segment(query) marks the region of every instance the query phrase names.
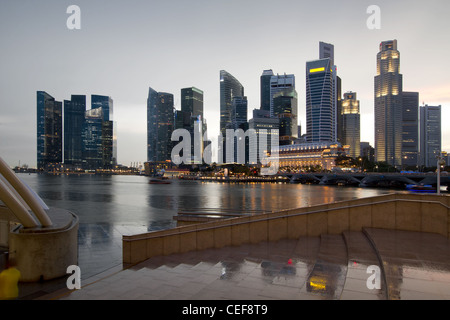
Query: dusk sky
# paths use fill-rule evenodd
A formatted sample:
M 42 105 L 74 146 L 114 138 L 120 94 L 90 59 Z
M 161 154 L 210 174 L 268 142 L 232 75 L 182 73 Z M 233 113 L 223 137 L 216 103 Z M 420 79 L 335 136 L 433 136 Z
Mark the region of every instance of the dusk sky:
M 204 104 L 209 136 L 216 137 L 219 132 L 220 101 L 219 96 L 219 72 L 223 69 L 235 76 L 243 84 L 249 103 L 249 119 L 253 109 L 260 107 L 260 77 L 264 69 L 271 69 L 276 73 L 295 74 L 299 100 L 299 122 L 306 133 L 305 65 L 307 61 L 319 58 L 319 41 L 333 44 L 338 74 L 342 79 L 342 92 L 353 91 L 357 93 L 361 106 L 361 141 L 374 142 L 374 77 L 376 73 L 376 57 L 381 41 L 397 39 L 404 91 L 419 91 L 420 104 L 442 105 L 443 149 L 450 152 L 450 128 L 446 120 L 450 119 L 450 67 L 448 61 L 450 49 L 450 2 L 446 0 L 411 1 L 357 0 L 340 1 L 260 0 L 197 0 L 151 1 L 85 0 L 63 1 L 0 0 L 0 39 L 2 44 L 0 54 L 0 156 L 12 166 L 27 164 L 36 167 L 36 91 L 45 91 L 59 101 L 70 100 L 71 94 L 85 94 L 90 108 L 90 95 L 95 94 L 111 96 L 114 102 L 114 120 L 117 124 L 118 142 L 118 162 L 125 165 L 146 161 L 146 102 L 149 88 L 174 94 L 176 108 L 180 110 L 180 92 L 182 88 L 194 86 L 204 91 Z M 65 12 L 71 4 L 81 8 L 81 30 L 68 30 L 66 23 L 70 15 Z M 365 23 L 370 16 L 366 11 L 371 4 L 381 8 L 381 30 L 370 30 Z

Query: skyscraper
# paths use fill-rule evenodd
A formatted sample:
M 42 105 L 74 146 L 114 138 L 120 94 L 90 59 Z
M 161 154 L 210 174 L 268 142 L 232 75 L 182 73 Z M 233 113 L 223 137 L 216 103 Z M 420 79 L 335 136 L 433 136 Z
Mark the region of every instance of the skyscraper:
M 358 99 L 357 101 L 357 94 L 353 92 L 348 92 L 344 94 L 344 98 L 342 101 L 341 117 L 342 119 L 342 145 L 346 145 L 350 146 L 349 153 L 348 155 L 353 158 L 356 158 L 360 156 L 360 113 L 360 104 Z
M 292 74 L 286 75 L 288 74 L 280 75 L 276 74 L 278 75 L 275 75 L 271 76 L 270 83 L 270 116 L 274 118 L 274 103 L 273 99 L 276 94 L 287 89 L 289 90 L 291 89 L 295 89 L 295 76 Z
M 240 82 L 233 76 L 225 70 L 221 70 L 220 73 L 220 132 L 225 139 L 226 133 L 226 129 L 230 129 L 231 127 L 232 101 L 233 97 L 244 97 L 244 88 Z
M 402 90 L 402 76 L 400 73 L 400 54 L 397 48 L 397 40 L 385 41 L 380 44 L 380 50 L 377 56 L 377 74 L 375 78 L 375 143 L 376 161 L 380 162 L 384 162 L 397 167 L 401 166 L 402 160 Z
M 147 122 L 148 138 L 147 145 L 148 143 L 147 153 L 149 162 L 163 162 L 171 159 L 172 144 L 171 137 L 174 127 L 174 101 L 173 94 L 161 92 L 157 92 L 151 88 L 149 88 L 149 94 L 147 102 Z
M 261 102 L 260 109 L 263 110 L 270 111 L 271 98 L 270 94 L 271 82 L 271 78 L 274 74 L 272 70 L 264 70 L 263 73 L 260 78 L 260 98 Z
M 279 137 L 280 145 L 286 145 L 293 144 L 294 140 L 298 138 L 298 121 L 297 117 L 298 113 L 298 98 L 297 93 L 293 86 L 289 88 L 276 93 L 273 98 L 273 117 L 279 119 Z
M 307 142 L 336 142 L 336 105 L 335 84 L 332 61 L 330 58 L 327 58 L 306 62 L 306 108 Z
M 82 134 L 83 148 L 83 156 L 84 166 L 86 169 L 93 170 L 103 168 L 103 116 L 104 118 L 102 106 L 101 107 L 93 108 L 85 112 L 85 120 L 83 126 Z
M 440 153 L 442 148 L 441 116 L 441 106 L 430 106 L 426 105 L 420 107 L 420 119 L 419 117 L 420 125 L 420 166 L 433 167 L 437 166 L 437 157 Z
M 103 158 L 102 165 L 103 168 L 110 168 L 117 163 L 117 140 L 116 127 L 114 123 L 113 110 L 113 102 L 112 98 L 108 96 L 96 95 L 91 95 L 91 109 L 102 108 L 102 118 L 103 122 L 102 127 L 103 132 L 102 135 L 103 153 L 102 160 Z
M 86 104 L 86 95 L 72 95 L 70 100 L 64 100 L 64 165 L 70 165 L 81 168 L 83 161 L 83 143 L 82 134 L 85 120 Z
M 62 102 L 57 101 L 49 94 L 43 91 L 37 91 L 37 164 L 38 170 L 45 170 L 49 169 L 53 166 L 58 165 L 62 162 L 62 111 Z
M 418 164 L 419 136 L 419 92 L 407 92 L 403 91 L 402 94 L 402 167 L 406 168 L 409 167 L 416 167 Z

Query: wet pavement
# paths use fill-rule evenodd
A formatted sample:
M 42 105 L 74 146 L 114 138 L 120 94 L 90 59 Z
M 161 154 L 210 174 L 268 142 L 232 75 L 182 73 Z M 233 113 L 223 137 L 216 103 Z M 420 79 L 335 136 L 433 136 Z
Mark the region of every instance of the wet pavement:
M 163 257 L 155 257 L 124 270 L 118 266 L 82 281 L 82 288 L 76 291 L 60 290 L 38 297 L 42 299 L 85 300 L 248 300 L 332 300 L 437 299 L 450 299 L 450 241 L 445 237 L 433 234 L 365 228 L 364 232 L 346 232 L 341 235 L 326 235 L 296 239 L 206 250 Z M 377 266 L 381 273 L 375 272 Z

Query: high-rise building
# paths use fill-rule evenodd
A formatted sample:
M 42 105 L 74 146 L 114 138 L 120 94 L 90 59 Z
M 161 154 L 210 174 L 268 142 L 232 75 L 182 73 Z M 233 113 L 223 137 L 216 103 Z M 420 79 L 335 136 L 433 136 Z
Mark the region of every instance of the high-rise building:
M 386 162 L 393 166 L 400 167 L 402 163 L 402 95 L 403 88 L 402 85 L 402 74 L 400 74 L 400 54 L 397 48 L 397 40 L 385 41 L 380 44 L 380 50 L 377 56 L 377 74 L 375 77 L 375 144 L 376 161 L 381 162 Z
M 231 117 L 231 121 L 232 125 L 231 128 L 235 130 L 240 128 L 241 129 L 246 130 L 246 126 L 248 122 L 248 102 L 247 97 L 239 97 L 235 96 L 232 100 Z
M 83 148 L 83 159 L 85 169 L 93 170 L 103 168 L 103 110 L 101 106 L 97 108 L 92 108 L 85 112 L 85 119 L 82 132 Z
M 416 167 L 418 164 L 419 136 L 419 92 L 407 92 L 403 91 L 402 94 L 402 167 L 406 169 L 408 167 Z
M 276 134 L 276 140 L 279 140 L 279 119 L 270 117 L 270 110 L 264 110 L 254 109 L 253 112 L 253 118 L 248 121 L 249 129 L 252 129 L 256 131 L 257 138 L 258 142 L 256 148 L 254 147 L 250 148 L 249 155 L 249 160 L 256 159 L 256 163 L 250 162 L 250 164 L 261 164 L 262 161 L 260 152 L 264 153 L 266 156 L 272 149 L 272 136 Z M 265 139 L 265 143 L 266 149 L 260 151 L 260 146 L 265 144 L 260 142 L 261 139 Z M 265 132 L 265 134 L 261 133 Z
M 426 105 L 420 107 L 420 119 L 419 117 L 420 125 L 420 165 L 427 167 L 437 167 L 437 156 L 439 156 L 442 148 L 441 116 L 441 106 L 430 106 Z
M 371 146 L 369 142 L 361 142 L 360 145 L 360 150 L 361 148 L 360 155 L 362 157 L 364 157 L 368 159 L 368 161 L 373 162 L 374 162 L 375 158 L 375 151 L 373 147 Z
M 50 170 L 54 166 L 59 165 L 62 161 L 62 140 L 63 136 L 62 127 L 62 102 L 57 101 L 49 94 L 43 91 L 37 91 L 37 166 L 38 170 Z
M 289 88 L 278 92 L 273 96 L 273 117 L 279 119 L 279 145 L 289 145 L 294 143 L 294 140 L 298 138 L 298 121 L 297 117 L 298 113 L 298 98 L 297 93 L 293 86 Z
M 271 76 L 270 83 L 270 113 L 271 117 L 274 117 L 274 96 L 278 93 L 287 89 L 289 90 L 291 89 L 295 89 L 295 76 L 292 74 L 286 75 L 288 74 L 280 75 L 276 74 L 278 75 L 275 75 Z
M 271 85 L 271 78 L 274 74 L 272 70 L 264 70 L 263 73 L 260 78 L 260 98 L 261 102 L 260 109 L 270 111 L 271 97 L 270 93 Z
M 220 73 L 220 133 L 225 139 L 226 135 L 226 129 L 231 129 L 232 123 L 231 117 L 232 113 L 232 103 L 233 97 L 244 97 L 244 88 L 240 82 L 232 75 L 225 70 L 221 70 Z
M 104 135 L 102 137 L 103 148 L 102 165 L 103 168 L 110 168 L 116 164 L 117 164 L 117 141 L 116 126 L 114 122 L 113 111 L 113 102 L 112 98 L 108 96 L 96 95 L 91 95 L 91 109 L 102 108 L 102 115 Z
M 307 62 L 306 65 L 306 106 L 307 142 L 311 143 L 328 142 L 336 142 L 336 93 L 336 83 L 334 73 L 335 69 L 330 58 L 326 58 Z
M 202 163 L 204 146 L 203 139 L 205 133 L 207 129 L 207 125 L 203 115 L 204 110 L 203 99 L 203 91 L 194 87 L 181 89 L 181 110 L 175 110 L 175 125 L 176 129 L 185 129 L 189 131 L 191 136 L 191 159 L 195 164 Z M 195 153 L 195 136 L 194 132 L 197 124 L 199 132 L 196 134 L 201 137 L 199 146 L 200 152 Z
M 344 98 L 342 101 L 341 115 L 342 121 L 342 145 L 347 145 L 350 147 L 348 156 L 355 158 L 359 157 L 361 152 L 360 151 L 360 103 L 355 92 L 348 92 L 344 94 Z
M 329 58 L 331 62 L 331 65 L 334 65 L 334 45 L 327 43 L 323 42 L 319 42 L 319 59 L 324 59 Z
M 148 144 L 147 153 L 149 162 L 162 162 L 171 160 L 172 143 L 171 136 L 174 129 L 174 115 L 175 111 L 173 94 L 161 92 L 157 92 L 151 88 L 149 88 L 149 94 L 147 102 L 147 124 Z
M 64 165 L 71 165 L 75 168 L 81 168 L 83 163 L 83 141 L 82 134 L 85 120 L 86 104 L 86 95 L 72 95 L 70 100 L 64 100 Z

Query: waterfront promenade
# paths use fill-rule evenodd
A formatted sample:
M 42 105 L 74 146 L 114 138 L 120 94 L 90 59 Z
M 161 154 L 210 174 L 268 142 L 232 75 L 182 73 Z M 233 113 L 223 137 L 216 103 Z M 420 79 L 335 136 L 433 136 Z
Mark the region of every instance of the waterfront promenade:
M 163 252 L 170 246 L 162 244 L 163 253 L 142 258 L 142 241 L 140 245 L 141 251 L 137 252 L 141 257 L 133 262 L 127 262 L 129 252 L 124 248 L 124 268 L 116 268 L 83 281 L 81 290 L 71 291 L 63 289 L 39 297 L 40 299 L 89 300 L 97 299 L 196 300 L 280 299 L 285 300 L 327 299 L 340 300 L 381 299 L 397 300 L 402 299 L 450 299 L 449 197 L 413 195 L 396 199 L 397 195 L 390 195 L 392 201 L 379 201 L 358 209 L 343 211 L 334 204 L 328 207 L 326 217 L 317 210 L 313 213 L 300 216 L 310 222 L 315 221 L 318 225 L 306 222 L 306 233 L 285 237 L 273 232 L 269 224 L 273 223 L 280 229 L 280 220 L 289 218 L 278 215 L 276 219 L 265 221 L 266 239 L 258 241 L 243 241 L 239 244 L 205 246 L 205 242 L 199 243 L 200 235 L 196 234 L 197 244 L 205 247 L 181 252 L 182 238 L 178 238 L 178 253 L 172 246 L 171 253 Z M 368 288 L 368 266 L 380 267 L 380 288 Z M 338 232 L 327 224 L 337 217 L 350 223 Z M 158 238 L 156 233 L 124 237 L 124 241 L 134 238 L 164 239 L 162 230 Z M 326 221 L 327 228 L 320 224 L 318 220 Z M 204 231 L 206 224 L 196 226 Z M 352 231 L 356 223 L 362 227 Z M 301 230 L 300 225 L 296 224 L 296 230 Z M 177 228 L 179 235 L 183 228 Z

